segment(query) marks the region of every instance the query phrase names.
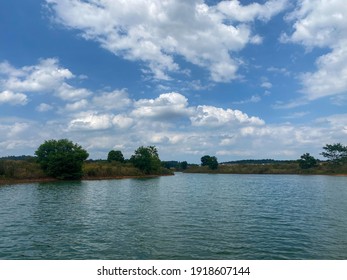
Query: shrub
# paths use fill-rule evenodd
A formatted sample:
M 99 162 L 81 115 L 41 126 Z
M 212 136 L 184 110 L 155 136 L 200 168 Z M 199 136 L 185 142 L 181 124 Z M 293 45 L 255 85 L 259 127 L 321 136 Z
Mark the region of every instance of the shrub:
M 38 157 L 38 161 L 43 171 L 49 176 L 60 179 L 80 179 L 82 176 L 82 166 L 84 161 L 88 158 L 89 154 L 80 146 L 66 139 L 59 140 L 52 140 L 46 141 L 39 147 L 35 153 Z

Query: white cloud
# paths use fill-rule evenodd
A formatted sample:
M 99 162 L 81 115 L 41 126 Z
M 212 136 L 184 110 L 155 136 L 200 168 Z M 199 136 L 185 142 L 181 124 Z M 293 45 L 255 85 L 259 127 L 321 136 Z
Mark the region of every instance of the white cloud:
M 263 38 L 261 36 L 257 35 L 256 35 L 252 37 L 250 41 L 250 43 L 257 45 L 259 45 L 263 42 Z
M 282 41 L 302 44 L 309 50 L 313 48 L 327 48 L 331 51 L 316 60 L 317 71 L 313 72 L 308 72 L 301 75 L 301 80 L 303 87 L 302 91 L 310 101 L 318 98 L 340 94 L 345 94 L 347 91 L 347 16 L 347 6 L 345 0 L 327 0 L 317 1 L 301 0 L 297 9 L 288 16 L 288 21 L 294 21 L 294 31 L 291 35 L 285 34 L 282 37 Z
M 117 128 L 123 129 L 127 129 L 131 127 L 134 123 L 135 121 L 131 118 L 126 115 L 122 114 L 121 114 L 113 117 L 112 121 L 113 125 Z
M 301 118 L 309 114 L 309 112 L 296 112 L 291 114 L 287 116 L 282 117 L 285 119 L 294 119 Z
M 282 74 L 286 76 L 290 76 L 291 74 L 289 70 L 283 67 L 282 68 L 274 67 L 270 67 L 266 70 L 273 73 L 275 73 Z
M 257 103 L 261 101 L 261 97 L 258 95 L 252 95 L 251 98 L 244 100 L 233 102 L 233 104 L 242 104 L 253 103 Z
M 56 95 L 63 100 L 70 101 L 75 101 L 80 99 L 85 98 L 91 95 L 92 94 L 89 90 L 82 88 L 76 88 L 68 84 L 64 83 L 62 83 L 56 90 Z
M 95 106 L 100 107 L 106 110 L 116 110 L 125 109 L 132 104 L 132 100 L 130 99 L 129 98 L 127 93 L 125 89 L 121 90 L 117 90 L 110 92 L 105 92 L 99 95 L 94 97 L 92 102 Z
M 28 99 L 26 95 L 21 93 L 15 93 L 11 91 L 7 90 L 0 92 L 0 104 L 2 104 L 7 103 L 13 105 L 25 105 L 28 103 Z
M 218 82 L 226 82 L 231 80 L 235 78 L 236 77 L 236 73 L 238 66 L 236 62 L 229 58 L 227 58 L 227 60 L 222 62 L 218 62 L 211 65 L 211 70 L 210 68 L 211 73 L 211 77 L 213 81 Z
M 243 125 L 264 125 L 264 121 L 257 117 L 250 117 L 246 114 L 238 110 L 218 108 L 212 106 L 208 106 L 202 105 L 204 106 L 198 106 L 194 115 L 190 117 L 193 126 L 214 127 L 236 126 Z
M 290 109 L 302 106 L 307 104 L 308 102 L 309 101 L 305 98 L 299 98 L 301 99 L 291 100 L 290 100 L 286 102 L 281 101 L 277 101 L 276 103 L 272 105 L 272 108 L 277 109 Z
M 51 91 L 60 86 L 60 85 L 65 79 L 69 79 L 74 77 L 72 73 L 67 69 L 59 67 L 57 59 L 50 58 L 41 60 L 38 65 L 30 66 L 26 66 L 20 69 L 16 69 L 9 65 L 2 66 L 2 68 L 7 68 L 7 70 L 1 73 L 7 74 L 7 78 L 1 80 L 1 84 L 3 88 L 14 91 L 27 92 L 38 92 Z
M 261 87 L 267 89 L 271 89 L 272 87 L 272 83 L 268 82 L 269 81 L 264 81 L 261 85 Z
M 13 76 L 20 76 L 25 75 L 23 71 L 12 66 L 9 62 L 5 61 L 1 63 L 0 64 L 0 74 L 4 75 Z
M 295 21 L 293 26 L 295 30 L 291 36 L 284 34 L 282 39 L 288 41 L 302 44 L 309 48 L 320 47 L 330 47 L 339 44 L 340 40 L 346 38 L 347 24 L 347 19 L 345 15 L 347 11 L 347 8 L 344 0 L 324 0 L 318 1 L 302 0 L 298 2 L 298 6 L 296 10 L 287 16 L 289 21 Z
M 336 95 L 341 94 L 347 94 L 347 37 L 346 40 L 341 42 L 341 46 L 337 47 L 331 52 L 318 58 L 316 63 L 318 70 L 312 73 L 311 72 L 305 73 L 301 75 L 301 79 L 303 86 L 302 91 L 307 95 L 308 99 L 312 100 L 323 97 Z
M 70 0 L 46 0 L 54 12 L 56 21 L 70 28 L 80 30 L 85 39 L 97 41 L 104 48 L 115 54 L 129 60 L 145 62 L 155 79 L 169 80 L 169 72 L 186 71 L 181 69 L 174 56 L 179 55 L 189 62 L 208 69 L 212 80 L 220 82 L 229 81 L 237 77 L 236 72 L 239 66 L 237 60 L 233 58 L 233 53 L 238 52 L 250 43 L 259 44 L 262 40 L 258 34 L 252 34 L 250 22 L 256 20 L 266 21 L 286 8 L 288 1 L 284 0 L 274 0 L 268 1 L 264 4 L 253 4 L 245 6 L 240 5 L 239 1 L 222 1 L 216 6 L 208 6 L 201 0 L 182 1 L 172 0 L 163 1 L 159 0 L 136 0 L 122 1 L 96 0 L 92 1 Z
M 36 110 L 39 112 L 45 112 L 49 111 L 53 109 L 53 106 L 45 103 L 41 103 L 40 105 L 36 107 Z
M 190 111 L 188 107 L 188 101 L 186 97 L 178 93 L 173 92 L 171 93 L 161 94 L 158 98 L 154 99 L 142 99 L 135 101 L 134 105 L 135 109 L 133 110 L 132 115 L 137 118 L 148 118 L 166 120 L 179 117 L 184 117 L 189 115 Z
M 259 116 L 251 116 L 234 108 L 209 106 L 201 104 L 191 105 L 188 98 L 179 92 L 167 92 L 152 98 L 131 100 L 126 90 L 97 91 L 93 93 L 87 89 L 73 87 L 66 82 L 67 78 L 58 77 L 55 83 L 51 80 L 50 84 L 55 86 L 50 90 L 49 98 L 35 108 L 39 113 L 54 109 L 52 104 L 61 110 L 61 114 L 56 114 L 56 119 L 40 120 L 36 123 L 17 118 L 0 119 L 0 153 L 4 155 L 16 153 L 33 154 L 35 150 L 44 140 L 54 138 L 68 138 L 80 144 L 90 152 L 92 158 L 104 158 L 112 147 L 124 147 L 123 152 L 129 157 L 139 145 L 157 145 L 162 159 L 198 161 L 203 154 L 217 155 L 222 160 L 230 160 L 236 157 L 260 158 L 264 157 L 277 158 L 298 158 L 304 151 L 318 156 L 322 146 L 327 143 L 342 142 L 347 138 L 347 118 L 346 114 L 325 117 L 305 125 L 297 125 L 289 123 L 277 124 L 267 124 Z M 0 65 L 1 84 L 0 93 L 0 103 L 25 105 L 28 99 L 26 94 L 21 95 L 3 87 L 8 80 L 17 78 L 25 82 L 31 74 L 24 69 L 37 69 L 40 65 L 16 68 L 5 62 Z M 261 97 L 255 95 L 241 102 L 259 102 Z M 293 107 L 294 103 L 276 105 L 284 107 Z M 305 115 L 300 112 L 291 116 L 298 117 Z M 57 65 L 58 69 L 67 69 Z M 302 102 L 308 102 L 305 98 Z
M 112 127 L 112 115 L 106 114 L 99 114 L 92 112 L 84 112 L 86 113 L 81 113 L 80 116 L 70 121 L 70 122 L 68 126 L 68 130 L 73 130 L 71 131 L 78 130 L 103 130 L 108 129 Z
M 47 94 L 53 94 L 63 100 L 71 102 L 80 100 L 89 96 L 93 93 L 84 88 L 76 88 L 65 82 L 75 77 L 69 69 L 59 66 L 59 59 L 51 58 L 41 59 L 37 65 L 25 66 L 21 68 L 15 68 L 7 62 L 0 63 L 0 90 L 2 90 L 2 100 L 8 99 L 17 104 L 25 105 L 28 101 L 27 96 L 34 93 Z M 38 111 L 47 109 L 47 105 L 46 108 L 42 107 L 37 108 Z
M 222 1 L 217 5 L 217 9 L 230 18 L 231 20 L 244 22 L 253 21 L 256 19 L 267 21 L 271 19 L 275 15 L 279 13 L 285 9 L 288 4 L 288 0 L 271 0 L 267 1 L 264 5 L 257 3 L 253 3 L 246 6 L 241 5 L 239 0 L 233 0 L 231 1 Z
M 77 101 L 73 103 L 70 103 L 65 106 L 65 110 L 68 111 L 79 111 L 84 109 L 87 108 L 88 104 L 88 101 L 86 99 L 82 99 L 82 100 Z

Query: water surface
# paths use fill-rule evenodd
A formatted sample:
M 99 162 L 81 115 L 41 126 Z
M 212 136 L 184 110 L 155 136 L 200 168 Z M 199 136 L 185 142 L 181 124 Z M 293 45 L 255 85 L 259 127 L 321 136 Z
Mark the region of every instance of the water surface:
M 0 187 L 0 259 L 347 259 L 347 177 L 279 175 L 231 175 L 185 174 L 178 173 L 174 176 L 157 178 L 26 184 Z

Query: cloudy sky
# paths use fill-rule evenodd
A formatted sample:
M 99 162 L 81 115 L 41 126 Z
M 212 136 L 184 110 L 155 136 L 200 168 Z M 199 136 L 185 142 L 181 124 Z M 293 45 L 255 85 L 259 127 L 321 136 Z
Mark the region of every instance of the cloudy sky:
M 345 0 L 231 0 L 227 1 L 201 0 L 13 0 L 0 2 L 0 156 L 32 154 L 44 140 L 67 138 L 82 145 L 94 159 L 105 158 L 111 149 L 121 150 L 128 159 L 140 145 L 156 145 L 162 160 L 185 160 L 198 163 L 204 154 L 214 155 L 221 161 L 253 158 L 296 159 L 306 151 L 318 158 L 323 145 L 340 142 L 347 145 L 347 6 Z

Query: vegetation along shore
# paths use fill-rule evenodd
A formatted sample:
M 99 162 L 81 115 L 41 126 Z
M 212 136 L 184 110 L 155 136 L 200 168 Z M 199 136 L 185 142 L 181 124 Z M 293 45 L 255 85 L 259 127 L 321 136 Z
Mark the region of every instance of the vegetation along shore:
M 161 161 L 156 146 L 139 147 L 129 159 L 125 159 L 121 151 L 110 150 L 105 160 L 88 160 L 88 152 L 78 145 L 66 139 L 45 141 L 37 150 L 34 156 L 13 156 L 0 158 L 0 184 L 11 184 L 37 182 L 46 182 L 60 180 L 100 180 L 107 179 L 140 178 L 173 175 L 175 171 L 190 173 L 231 174 L 291 174 L 324 175 L 347 175 L 347 147 L 339 143 L 324 146 L 321 154 L 326 160 L 320 160 L 316 159 L 308 153 L 303 154 L 298 160 L 287 160 L 283 161 L 270 159 L 233 161 L 218 163 L 217 157 L 206 155 L 201 158 L 201 164 L 189 164 L 185 161 L 181 162 L 175 161 Z

